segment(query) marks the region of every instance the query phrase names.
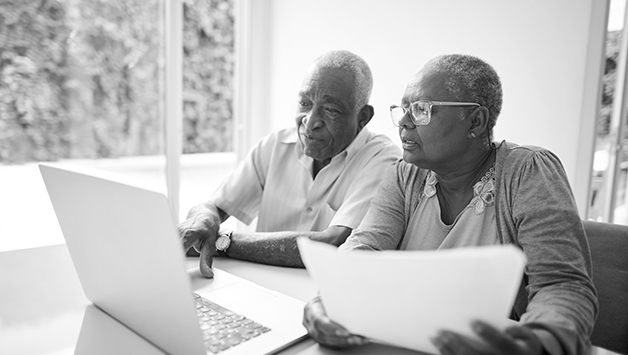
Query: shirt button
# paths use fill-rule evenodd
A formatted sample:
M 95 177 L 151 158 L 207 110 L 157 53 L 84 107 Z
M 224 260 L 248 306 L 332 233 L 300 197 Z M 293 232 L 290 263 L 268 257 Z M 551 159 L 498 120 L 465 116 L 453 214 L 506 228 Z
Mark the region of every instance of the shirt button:
M 311 207 L 307 207 L 306 210 L 308 213 L 312 212 L 312 208 Z

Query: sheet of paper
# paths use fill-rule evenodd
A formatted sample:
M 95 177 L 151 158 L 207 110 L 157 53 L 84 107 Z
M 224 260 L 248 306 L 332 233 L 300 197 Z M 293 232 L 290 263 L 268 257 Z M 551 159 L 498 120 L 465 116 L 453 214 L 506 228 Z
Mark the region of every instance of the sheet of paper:
M 319 288 L 320 295 L 329 317 L 353 333 L 398 346 L 433 353 L 438 352 L 429 340 L 442 328 L 475 337 L 470 327 L 470 322 L 477 319 L 485 321 L 501 329 L 512 323 L 508 318 L 521 281 L 526 260 L 521 250 L 511 245 L 504 245 L 462 248 L 433 251 L 364 251 L 338 252 L 336 247 L 304 238 L 299 238 L 298 244 L 305 266 Z

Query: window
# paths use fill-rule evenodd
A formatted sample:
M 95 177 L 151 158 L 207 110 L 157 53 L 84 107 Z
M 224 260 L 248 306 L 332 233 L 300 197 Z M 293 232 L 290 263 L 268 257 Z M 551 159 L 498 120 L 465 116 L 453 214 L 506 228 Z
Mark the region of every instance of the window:
M 190 0 L 183 3 L 183 93 L 182 124 L 183 140 L 182 145 L 179 220 L 184 219 L 188 211 L 192 206 L 206 201 L 222 180 L 234 168 L 236 159 L 233 142 L 233 130 L 234 64 L 235 60 L 234 45 L 234 8 L 232 0 Z
M 172 193 L 180 198 L 180 214 L 184 216 L 191 205 L 204 201 L 235 164 L 232 140 L 233 52 L 233 0 L 198 0 L 166 2 L 162 0 L 43 0 L 12 0 L 0 3 L 0 174 L 3 178 L 0 187 L 0 214 L 12 217 L 0 223 L 0 234 L 10 238 L 3 238 L 0 251 L 63 243 L 63 239 L 36 165 L 40 161 L 86 165 L 130 176 L 151 188 L 166 191 L 167 159 L 180 160 L 182 194 Z M 184 21 L 173 24 L 184 37 L 180 47 L 182 54 L 183 93 L 179 92 L 182 110 L 180 115 L 166 115 L 166 68 L 172 64 L 167 57 L 166 6 L 174 3 L 182 6 Z M 181 157 L 166 155 L 170 121 L 181 120 Z M 19 234 L 29 225 L 29 239 Z M 39 240 L 30 239 L 39 234 Z
M 606 62 L 603 79 L 603 89 L 600 113 L 598 118 L 592 181 L 588 219 L 628 225 L 628 196 L 625 191 L 628 179 L 628 132 L 626 112 L 628 103 L 625 94 L 628 87 L 625 75 L 626 69 L 626 53 L 625 22 L 626 0 L 612 0 L 610 4 L 608 29 L 606 47 Z

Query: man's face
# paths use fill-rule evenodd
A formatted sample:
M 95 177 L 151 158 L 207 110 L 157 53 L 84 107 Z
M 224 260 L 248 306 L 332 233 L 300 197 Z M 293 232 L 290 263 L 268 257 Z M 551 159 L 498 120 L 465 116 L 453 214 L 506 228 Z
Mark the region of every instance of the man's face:
M 415 126 L 410 122 L 410 118 L 406 115 L 401 121 L 399 132 L 402 141 L 403 159 L 407 162 L 425 168 L 433 170 L 457 164 L 458 159 L 470 150 L 466 145 L 470 140 L 466 139 L 470 121 L 461 119 L 459 107 L 445 106 L 433 106 L 430 124 L 423 126 Z M 407 108 L 411 102 L 421 100 L 444 101 L 460 101 L 446 90 L 445 82 L 448 78 L 443 74 L 434 74 L 428 71 L 414 75 L 408 84 L 402 100 L 402 105 Z M 468 108 L 465 112 L 471 112 Z
M 296 116 L 296 122 L 299 134 L 299 138 L 303 145 L 305 154 L 320 162 L 330 159 L 345 149 L 353 140 L 358 132 L 358 113 L 355 107 L 353 91 L 355 86 L 351 73 L 340 69 L 325 69 L 313 68 L 307 74 L 302 84 L 299 94 L 299 103 Z

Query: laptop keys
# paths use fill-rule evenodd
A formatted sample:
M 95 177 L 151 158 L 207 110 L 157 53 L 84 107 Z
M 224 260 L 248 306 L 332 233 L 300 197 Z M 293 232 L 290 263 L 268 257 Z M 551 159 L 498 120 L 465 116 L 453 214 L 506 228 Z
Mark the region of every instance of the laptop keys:
M 254 321 L 206 299 L 195 293 L 193 293 L 196 303 L 196 309 L 200 325 L 207 350 L 215 354 L 240 344 L 255 337 L 270 331 L 271 329 L 260 324 Z

